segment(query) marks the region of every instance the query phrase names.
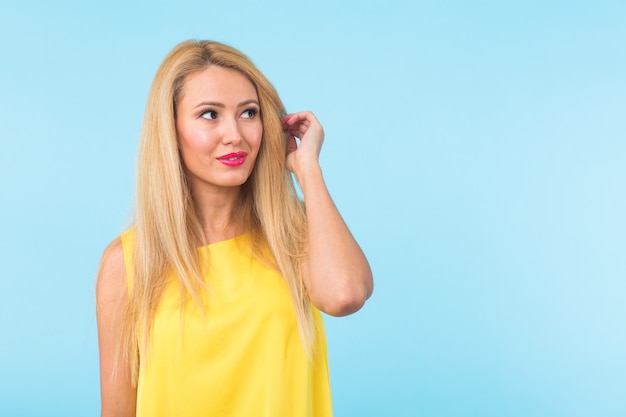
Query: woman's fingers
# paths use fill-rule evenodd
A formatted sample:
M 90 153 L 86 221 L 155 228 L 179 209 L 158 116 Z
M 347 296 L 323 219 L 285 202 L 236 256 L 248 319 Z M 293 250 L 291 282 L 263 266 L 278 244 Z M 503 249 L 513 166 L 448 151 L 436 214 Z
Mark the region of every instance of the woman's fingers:
M 297 113 L 289 114 L 280 119 L 285 132 L 298 138 L 305 141 L 313 140 L 314 142 L 323 141 L 324 132 L 322 126 L 312 112 L 301 112 Z
M 289 136 L 287 144 L 287 152 L 288 154 L 297 150 L 297 143 L 295 138 L 293 135 L 289 135 Z
M 283 128 L 286 132 L 292 134 L 297 137 L 300 137 L 306 133 L 314 124 L 319 123 L 315 117 L 311 112 L 299 112 L 297 113 L 289 114 L 283 117 L 281 121 Z

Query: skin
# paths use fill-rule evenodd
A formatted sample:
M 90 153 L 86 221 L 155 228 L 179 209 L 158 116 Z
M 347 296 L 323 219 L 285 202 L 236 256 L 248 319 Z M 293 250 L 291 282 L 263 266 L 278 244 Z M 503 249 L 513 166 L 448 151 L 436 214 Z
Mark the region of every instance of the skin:
M 176 125 L 180 150 L 192 193 L 205 234 L 208 243 L 229 239 L 245 232 L 231 215 L 239 194 L 240 187 L 251 174 L 260 146 L 263 130 L 259 110 L 258 97 L 253 84 L 239 72 L 216 66 L 211 67 L 189 76 L 184 85 L 182 97 L 178 102 Z M 243 165 L 236 167 L 227 167 L 216 158 L 230 153 L 242 151 L 248 154 Z
M 241 187 L 252 171 L 262 136 L 262 126 L 258 111 L 258 98 L 254 87 L 247 78 L 233 70 L 212 66 L 191 76 L 185 81 L 182 98 L 178 104 L 176 125 L 180 150 L 200 220 L 208 243 L 229 239 L 246 232 L 232 214 Z M 284 130 L 290 135 L 286 158 L 288 169 L 295 174 L 303 192 L 309 229 L 308 244 L 309 254 L 303 278 L 311 301 L 318 309 L 334 316 L 348 315 L 360 309 L 373 290 L 372 273 L 366 258 L 336 208 L 325 184 L 319 162 L 319 156 L 324 139 L 324 130 L 312 112 L 301 112 L 287 115 L 281 119 Z M 121 316 L 120 307 L 126 296 L 126 274 L 121 243 L 119 238 L 111 243 L 103 255 L 98 276 L 96 292 L 101 382 L 102 416 L 135 416 L 136 389 L 131 386 L 129 374 L 120 368 L 115 378 L 109 377 L 114 368 L 116 336 L 119 332 Z M 241 150 L 248 153 L 246 161 L 239 167 L 227 167 L 216 159 L 220 156 Z
M 283 128 L 289 135 L 287 162 L 288 169 L 294 173 L 301 187 L 307 211 L 309 256 L 307 263 L 308 274 L 303 277 L 311 302 L 320 310 L 334 316 L 343 316 L 351 314 L 359 310 L 373 291 L 372 273 L 366 258 L 335 206 L 325 184 L 319 162 L 319 156 L 324 138 L 323 128 L 312 112 L 301 112 L 285 116 L 282 120 Z M 299 145 L 295 138 L 301 139 Z
M 127 296 L 126 283 L 126 274 L 121 241 L 118 237 L 104 251 L 98 274 L 96 289 L 96 310 L 98 329 L 98 340 L 100 356 L 101 417 L 116 417 L 135 416 L 136 406 L 136 390 L 132 385 L 130 376 L 126 369 L 115 366 L 115 357 L 117 337 L 121 330 L 121 307 Z M 112 376 L 115 369 L 116 375 Z

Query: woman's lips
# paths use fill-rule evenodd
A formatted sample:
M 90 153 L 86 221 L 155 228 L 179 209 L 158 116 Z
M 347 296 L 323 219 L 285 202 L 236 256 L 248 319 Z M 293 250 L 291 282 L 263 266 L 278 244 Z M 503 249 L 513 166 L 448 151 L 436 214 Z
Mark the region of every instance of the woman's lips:
M 220 162 L 227 166 L 232 167 L 236 167 L 242 165 L 245 161 L 247 156 L 247 152 L 234 152 L 236 153 L 231 153 L 223 155 L 217 158 Z

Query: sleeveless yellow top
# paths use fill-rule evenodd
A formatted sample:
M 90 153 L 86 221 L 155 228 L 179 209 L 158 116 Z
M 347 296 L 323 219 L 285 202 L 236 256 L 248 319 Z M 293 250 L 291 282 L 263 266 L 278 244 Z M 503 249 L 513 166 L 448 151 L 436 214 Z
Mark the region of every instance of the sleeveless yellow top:
M 236 238 L 208 245 L 199 249 L 201 258 L 210 260 L 210 270 L 206 278 L 211 290 L 205 300 L 205 317 L 200 314 L 192 301 L 186 304 L 182 322 L 178 283 L 173 278 L 165 289 L 154 319 L 151 338 L 151 352 L 140 359 L 140 370 L 137 391 L 137 417 L 218 417 L 331 417 L 332 413 L 325 333 L 320 312 L 312 306 L 317 333 L 315 350 L 311 361 L 307 355 L 298 330 L 293 303 L 287 285 L 280 274 L 252 257 L 250 253 L 250 238 L 245 235 Z M 127 272 L 132 270 L 132 231 L 127 231 L 121 235 Z

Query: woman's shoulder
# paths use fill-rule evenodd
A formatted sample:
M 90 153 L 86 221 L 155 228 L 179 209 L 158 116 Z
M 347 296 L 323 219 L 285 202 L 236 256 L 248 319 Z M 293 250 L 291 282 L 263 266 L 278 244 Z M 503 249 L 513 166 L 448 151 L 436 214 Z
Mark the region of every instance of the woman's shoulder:
M 123 241 L 123 234 L 114 239 L 105 249 L 102 255 L 97 280 L 96 287 L 97 299 L 113 297 L 120 292 L 120 290 L 126 287 L 126 266 Z
M 135 231 L 134 226 L 125 230 L 112 241 L 105 249 L 102 256 L 102 265 L 107 266 L 111 268 L 118 269 L 127 265 L 129 258 L 134 246 L 134 239 Z

